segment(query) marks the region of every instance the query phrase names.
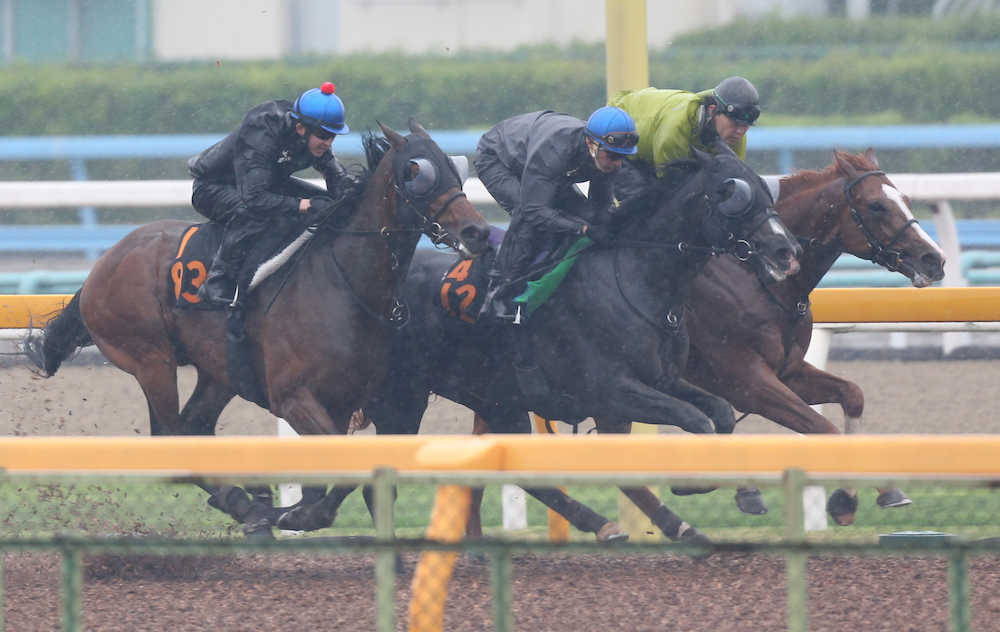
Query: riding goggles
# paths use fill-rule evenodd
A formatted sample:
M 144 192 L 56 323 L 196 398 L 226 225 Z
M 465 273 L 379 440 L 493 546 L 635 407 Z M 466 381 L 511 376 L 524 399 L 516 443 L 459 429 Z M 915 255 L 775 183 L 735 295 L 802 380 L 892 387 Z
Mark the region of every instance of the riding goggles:
M 615 149 L 629 149 L 633 147 L 638 143 L 639 137 L 637 133 L 633 132 L 613 132 L 599 138 L 608 148 Z
M 722 113 L 736 121 L 748 125 L 753 125 L 759 117 L 761 113 L 759 107 L 755 106 L 739 107 L 731 105 L 727 105 L 722 108 Z
M 329 131 L 318 126 L 309 126 L 309 132 L 318 139 L 322 141 L 330 140 L 334 138 L 338 135 Z

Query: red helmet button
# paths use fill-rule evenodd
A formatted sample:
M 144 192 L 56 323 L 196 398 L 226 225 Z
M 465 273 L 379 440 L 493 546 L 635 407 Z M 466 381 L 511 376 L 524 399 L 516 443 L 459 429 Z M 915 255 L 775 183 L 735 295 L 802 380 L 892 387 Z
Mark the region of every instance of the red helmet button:
M 321 84 L 320 89 L 322 93 L 327 95 L 335 93 L 335 85 L 331 82 L 325 82 Z

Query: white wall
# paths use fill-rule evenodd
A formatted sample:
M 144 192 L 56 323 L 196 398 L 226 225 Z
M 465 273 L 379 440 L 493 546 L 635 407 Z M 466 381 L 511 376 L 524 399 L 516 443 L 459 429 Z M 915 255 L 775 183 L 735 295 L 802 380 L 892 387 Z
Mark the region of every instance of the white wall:
M 408 52 L 437 52 L 445 54 L 464 49 L 510 50 L 525 44 L 552 43 L 564 45 L 574 41 L 603 42 L 605 35 L 605 0 L 153 0 L 154 53 L 158 59 L 271 59 L 291 54 L 398 50 Z M 726 24 L 741 15 L 760 15 L 774 10 L 786 13 L 816 13 L 825 0 L 647 0 L 648 40 L 650 47 L 663 47 L 678 33 L 715 24 Z

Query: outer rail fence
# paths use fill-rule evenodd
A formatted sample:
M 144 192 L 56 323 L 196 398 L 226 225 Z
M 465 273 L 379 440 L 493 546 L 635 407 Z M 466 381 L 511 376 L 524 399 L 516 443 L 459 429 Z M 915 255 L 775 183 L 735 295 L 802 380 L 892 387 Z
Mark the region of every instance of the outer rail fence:
M 97 552 L 146 552 L 162 554 L 221 553 L 240 551 L 295 552 L 321 549 L 376 553 L 376 619 L 379 632 L 395 630 L 396 579 L 393 564 L 395 552 L 419 550 L 426 556 L 448 551 L 481 551 L 491 556 L 495 628 L 510 630 L 511 554 L 524 551 L 594 552 L 597 543 L 556 544 L 504 541 L 472 543 L 405 539 L 393 537 L 392 486 L 397 482 L 418 481 L 450 486 L 491 484 L 558 485 L 583 481 L 622 485 L 665 484 L 753 484 L 779 486 L 785 498 L 784 529 L 780 541 L 736 547 L 786 556 L 786 617 L 788 630 L 806 630 L 808 619 L 805 564 L 808 556 L 827 553 L 858 555 L 888 552 L 874 544 L 807 542 L 802 527 L 802 492 L 804 485 L 893 485 L 916 480 L 963 488 L 1000 485 L 1000 436 L 885 437 L 694 436 L 472 437 L 310 437 L 291 442 L 273 438 L 163 438 L 0 438 L 0 466 L 3 479 L 18 481 L 114 474 L 151 480 L 203 478 L 231 482 L 296 480 L 370 482 L 374 485 L 376 537 L 373 543 L 349 547 L 326 540 L 281 540 L 268 544 L 116 538 L 0 540 L 0 550 L 49 549 L 62 553 L 63 630 L 81 629 L 82 556 Z M 998 542 L 953 540 L 939 545 L 917 544 L 902 553 L 945 556 L 948 561 L 951 630 L 968 631 L 970 621 L 968 556 L 1000 553 Z M 438 620 L 417 617 L 436 604 L 419 604 L 421 567 L 417 568 L 410 611 L 410 630 L 440 629 Z M 664 553 L 663 545 L 630 544 L 629 553 Z M 467 493 L 438 496 L 456 503 L 467 503 Z M 675 553 L 705 553 L 704 549 L 672 545 Z M 710 545 L 719 553 L 734 549 L 723 545 Z
M 936 174 L 895 174 L 890 177 L 911 199 L 931 203 L 934 210 L 934 225 L 926 227 L 943 247 L 947 256 L 945 286 L 1000 284 L 1000 257 L 996 253 L 966 252 L 961 250 L 1000 248 L 1000 222 L 989 220 L 955 220 L 950 204 L 951 200 L 984 200 L 1000 198 L 1000 173 L 940 173 Z M 186 207 L 190 200 L 191 182 L 187 180 L 150 180 L 146 181 L 82 181 L 0 182 L 0 209 L 39 209 L 65 207 L 79 207 L 92 210 L 96 207 L 119 208 Z M 0 227 L 0 252 L 84 252 L 91 258 L 110 247 L 136 226 L 119 224 L 97 224 L 96 215 L 79 225 L 10 225 Z M 61 272 L 35 271 L 0 275 L 0 291 L 34 293 L 74 291 L 84 279 L 85 271 Z M 824 282 L 824 286 L 890 286 L 905 283 L 902 278 L 849 255 L 841 257 Z M 466 181 L 465 190 L 474 204 L 494 203 L 478 178 Z

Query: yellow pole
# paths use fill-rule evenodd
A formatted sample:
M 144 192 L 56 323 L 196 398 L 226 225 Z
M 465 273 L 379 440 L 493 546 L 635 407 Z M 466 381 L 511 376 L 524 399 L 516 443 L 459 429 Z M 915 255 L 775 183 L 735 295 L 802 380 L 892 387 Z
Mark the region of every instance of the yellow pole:
M 549 538 L 550 542 L 568 542 L 570 533 L 569 522 L 562 516 L 553 510 L 549 508 L 548 515 Z M 542 434 L 557 434 L 557 429 L 555 425 L 548 426 L 547 420 L 532 412 L 536 432 Z M 562 488 L 564 492 L 566 488 Z
M 606 0 L 606 85 L 608 98 L 619 91 L 629 89 L 641 89 L 649 85 L 646 9 L 646 0 Z
M 421 554 L 412 582 L 412 593 L 409 611 L 409 632 L 439 632 L 443 629 L 444 607 L 450 578 L 452 574 L 457 553 L 453 551 L 426 551 Z M 438 488 L 427 537 L 430 541 L 457 542 L 462 539 L 471 503 L 471 488 L 466 486 L 443 485 Z
M 606 83 L 608 99 L 621 90 L 645 88 L 649 85 L 648 42 L 647 37 L 646 0 L 606 0 Z M 643 513 L 626 497 L 619 493 L 619 523 L 630 535 L 633 540 L 659 540 L 659 531 Z M 632 433 L 655 434 L 658 428 L 648 424 L 632 423 Z

